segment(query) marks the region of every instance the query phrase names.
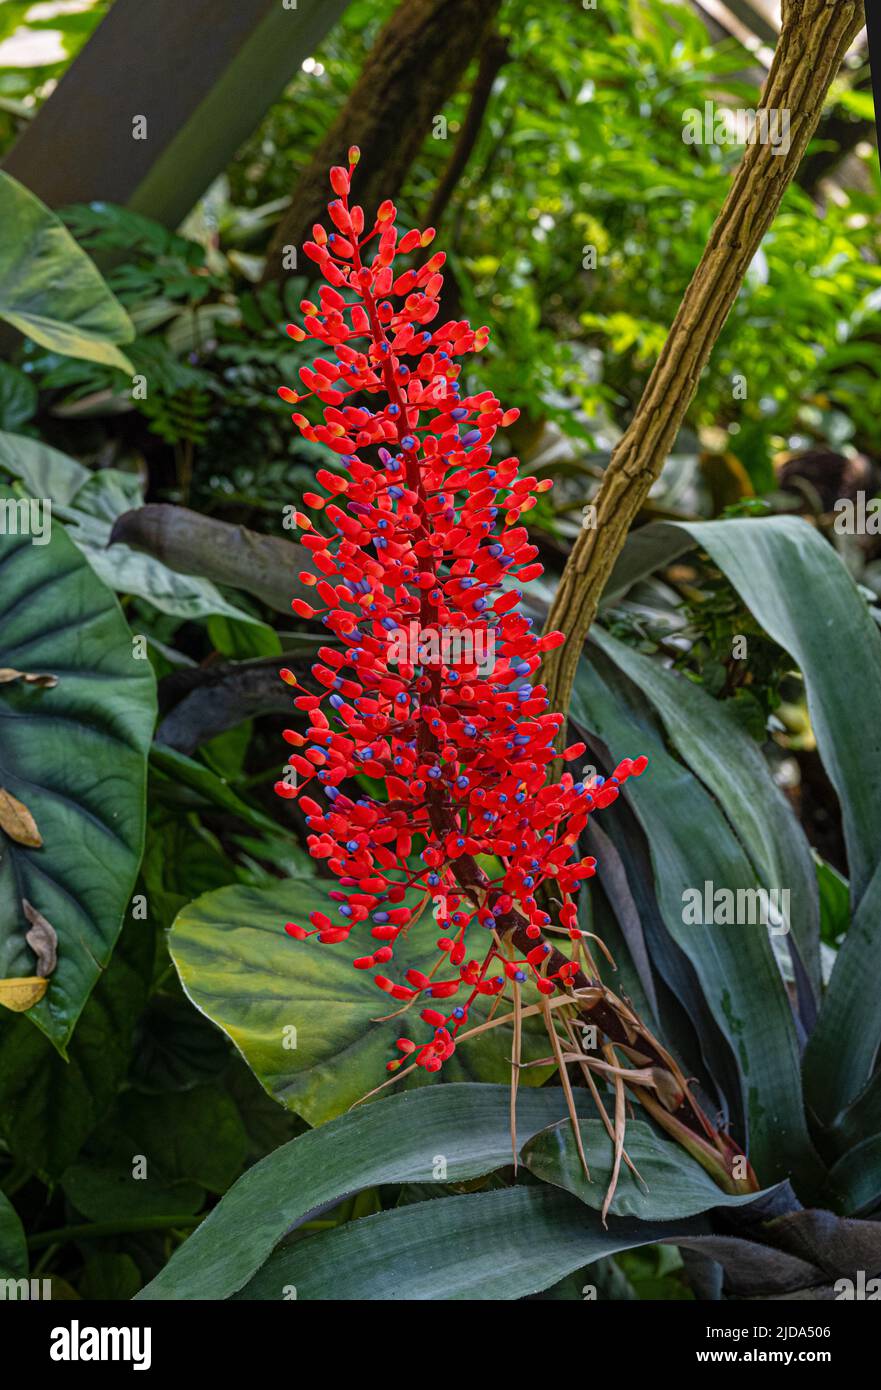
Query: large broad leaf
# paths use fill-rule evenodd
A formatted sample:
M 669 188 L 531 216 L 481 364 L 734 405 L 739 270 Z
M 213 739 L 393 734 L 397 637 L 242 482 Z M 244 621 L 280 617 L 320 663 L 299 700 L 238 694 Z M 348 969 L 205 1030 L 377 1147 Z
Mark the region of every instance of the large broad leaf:
M 82 251 L 60 220 L 17 180 L 0 170 L 0 224 L 4 229 L 0 248 L 0 317 L 42 346 L 65 356 L 89 359 L 131 372 L 132 366 L 117 345 L 134 339 L 134 329 L 125 311 L 110 291 L 91 259 Z
M 71 535 L 98 576 L 113 590 L 146 599 L 161 611 L 190 621 L 216 614 L 250 623 L 257 622 L 250 614 L 228 602 L 210 580 L 177 572 L 155 557 L 124 544 L 110 544 L 115 519 L 143 502 L 142 485 L 137 476 L 108 468 L 95 473 L 73 459 L 35 439 L 7 433 L 0 433 L 0 474 L 20 480 L 30 497 L 51 499 L 54 514 L 66 522 Z
M 137 1021 L 149 994 L 156 943 L 151 922 L 129 918 L 111 959 L 86 1004 L 63 1059 L 46 1038 L 29 1024 L 27 1017 L 0 1011 L 0 1132 L 15 1158 L 51 1182 L 57 1179 L 78 1154 L 86 1139 L 106 1115 L 128 1071 Z
M 62 1052 L 94 983 L 110 958 L 135 881 L 144 839 L 146 762 L 155 716 L 155 681 L 148 661 L 134 659 L 131 635 L 115 598 L 101 583 L 60 526 L 52 525 L 50 535 L 14 534 L 23 515 L 5 489 L 0 489 L 0 503 L 17 524 L 0 536 L 0 572 L 4 605 L 0 642 L 0 668 L 54 679 L 54 686 L 13 678 L 0 685 L 0 786 L 29 811 L 38 833 L 23 844 L 12 826 L 0 832 L 0 978 L 35 975 L 35 955 L 25 938 L 31 928 L 24 901 L 43 915 L 57 936 L 57 959 L 45 997 L 28 1014 Z
M 94 1221 L 129 1220 L 144 1216 L 170 1216 L 195 1212 L 203 1205 L 206 1191 L 222 1194 L 235 1181 L 244 1167 L 248 1144 L 244 1125 L 233 1098 L 219 1085 L 202 1085 L 189 1091 L 147 1096 L 131 1089 L 122 1094 L 101 1129 L 93 1137 L 88 1149 L 90 1154 L 65 1172 L 62 1182 L 66 1196 L 83 1216 Z M 134 1175 L 132 1155 L 143 1156 L 145 1169 Z
M 805 1121 L 800 1082 L 800 1058 L 791 1009 L 765 926 L 695 925 L 686 920 L 687 895 L 709 883 L 733 893 L 756 891 L 756 872 L 718 806 L 694 776 L 668 752 L 637 689 L 594 646 L 591 663 L 580 663 L 570 710 L 579 725 L 602 740 L 614 758 L 645 753 L 650 759 L 649 769 L 637 784 L 628 784 L 627 803 L 645 831 L 654 872 L 657 903 L 666 931 L 691 963 L 716 1025 L 721 1029 L 737 1061 L 748 1123 L 750 1157 L 761 1181 L 767 1183 L 793 1175 L 810 1184 L 821 1177 L 821 1167 L 812 1150 Z M 614 807 L 602 817 L 602 829 L 615 840 L 616 812 Z
M 394 1055 L 394 1041 L 403 1035 L 428 1036 L 416 1006 L 400 1017 L 379 1021 L 402 1008 L 377 988 L 370 973 L 353 969 L 354 944 L 322 945 L 314 938 L 298 943 L 284 933 L 285 921 L 306 922 L 311 911 L 328 911 L 330 884 L 314 879 L 289 879 L 266 889 L 235 884 L 203 895 L 179 913 L 168 941 L 184 988 L 195 1005 L 227 1033 L 271 1095 L 315 1125 L 324 1123 L 388 1080 L 385 1063 Z M 510 1076 L 511 1030 L 506 1024 L 463 1044 L 442 1070 L 444 1080 L 502 1081 Z M 427 971 L 436 960 L 436 925 L 427 914 L 397 951 L 402 962 Z M 547 1055 L 547 1040 L 524 1027 L 524 1060 Z M 537 1068 L 523 1072 L 521 1085 L 539 1084 L 549 1073 Z M 469 1015 L 473 1026 L 484 1020 L 487 1004 L 478 1000 Z M 417 1085 L 432 1079 L 420 1070 L 413 1075 Z
M 820 991 L 819 907 L 816 875 L 808 844 L 787 800 L 775 783 L 761 751 L 732 712 L 697 685 L 595 628 L 591 638 L 640 689 L 657 710 L 672 745 L 721 805 L 757 871 L 758 882 L 767 887 L 790 891 L 789 924 L 816 995 Z
M 651 1223 L 628 1218 L 611 1218 L 606 1229 L 599 1216 L 567 1193 L 548 1188 L 524 1186 L 422 1202 L 355 1221 L 278 1250 L 237 1297 L 246 1300 L 298 1299 L 392 1301 L 515 1300 L 540 1292 L 590 1262 L 621 1250 L 679 1237 L 701 1229 L 697 1222 Z
M 149 1299 L 226 1298 L 236 1291 L 260 1268 L 281 1238 L 314 1212 L 366 1188 L 385 1183 L 439 1184 L 476 1178 L 512 1162 L 509 1088 L 475 1083 L 433 1087 L 388 1098 L 358 1108 L 285 1144 L 246 1172 L 140 1296 Z M 560 1088 L 523 1090 L 517 1103 L 517 1132 L 520 1145 L 566 1113 L 566 1101 Z

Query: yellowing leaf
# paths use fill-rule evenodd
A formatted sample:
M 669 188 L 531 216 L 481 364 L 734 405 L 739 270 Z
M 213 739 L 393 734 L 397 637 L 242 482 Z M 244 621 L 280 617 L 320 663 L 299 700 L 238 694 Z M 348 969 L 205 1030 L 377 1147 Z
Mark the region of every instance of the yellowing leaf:
M 0 826 L 12 840 L 27 847 L 40 848 L 43 842 L 35 821 L 31 813 L 25 805 L 3 788 L 0 788 Z
M 36 977 L 24 977 L 0 980 L 0 1004 L 14 1012 L 25 1012 L 41 1000 L 48 986 L 47 979 Z

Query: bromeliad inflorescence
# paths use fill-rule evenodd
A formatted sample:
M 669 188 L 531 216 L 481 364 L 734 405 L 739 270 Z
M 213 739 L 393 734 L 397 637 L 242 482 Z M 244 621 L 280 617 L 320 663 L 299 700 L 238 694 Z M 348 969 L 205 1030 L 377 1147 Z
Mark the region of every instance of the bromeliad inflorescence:
M 456 320 L 436 328 L 445 256 L 439 252 L 401 271 L 395 261 L 429 247 L 434 230 L 397 235 L 395 206 L 384 202 L 368 232 L 362 208 L 350 205 L 350 180 L 360 152 L 352 148 L 348 168 L 332 169 L 331 234 L 319 225 L 304 249 L 325 277 L 318 303 L 302 302 L 305 328 L 287 327 L 295 341 L 314 338 L 328 353 L 300 372 L 305 392 L 281 388 L 282 399 L 294 404 L 313 394 L 324 404 L 323 425 L 292 415 L 304 437 L 332 449 L 346 473 L 318 470 L 319 492 L 305 493 L 302 501 L 330 522 L 330 537 L 296 514 L 317 573 L 300 577 L 315 588 L 316 604 L 293 600 L 297 615 L 321 620 L 334 639 L 311 670 L 321 693 L 300 693 L 293 703 L 309 718 L 308 735 L 285 731 L 298 784 L 277 783 L 280 796 L 296 796 L 312 780 L 322 788 L 327 805 L 301 794 L 311 856 L 326 860 L 340 884 L 330 895 L 338 919 L 313 912 L 310 930 L 289 922 L 290 935 L 332 943 L 359 940 L 355 968 L 374 972 L 376 985 L 397 1001 L 425 1000 L 426 1041 L 399 1040 L 393 1071 L 407 1058 L 433 1072 L 453 1053 L 473 999 L 531 979 L 544 996 L 572 983 L 579 968 L 545 943 L 542 930 L 553 924 L 539 897 L 543 885 L 556 884 L 559 923 L 579 940 L 573 894 L 595 871 L 595 859 L 579 856 L 578 841 L 590 814 L 612 803 L 627 777 L 641 774 L 646 758 L 622 761 L 608 780 L 549 779 L 551 761 L 578 759 L 585 745 L 554 751 L 564 716 L 549 711 L 544 687 L 532 683 L 544 652 L 565 640 L 560 632 L 537 636 L 522 609 L 520 588 L 544 572 L 521 520 L 552 483 L 521 475 L 518 459 L 492 460 L 492 441 L 520 412 L 504 410 L 490 391 L 463 394 L 460 359 L 485 347 L 489 330 Z M 412 968 L 395 979 L 394 946 L 428 904 L 441 927 L 438 967 L 430 977 Z M 339 789 L 360 775 L 383 782 L 384 798 Z M 522 953 L 502 949 L 504 937 L 520 942 Z M 413 644 L 413 632 L 443 640 Z

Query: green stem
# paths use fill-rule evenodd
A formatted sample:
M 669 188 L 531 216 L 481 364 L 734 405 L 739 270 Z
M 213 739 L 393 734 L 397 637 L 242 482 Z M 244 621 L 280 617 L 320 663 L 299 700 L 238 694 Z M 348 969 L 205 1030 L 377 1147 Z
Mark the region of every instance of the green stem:
M 63 1244 L 78 1239 L 96 1239 L 140 1232 L 173 1228 L 194 1228 L 204 1219 L 204 1215 L 175 1215 L 134 1218 L 126 1220 L 99 1222 L 73 1225 L 45 1232 L 41 1232 L 29 1237 L 27 1242 L 29 1249 L 36 1250 L 54 1243 Z

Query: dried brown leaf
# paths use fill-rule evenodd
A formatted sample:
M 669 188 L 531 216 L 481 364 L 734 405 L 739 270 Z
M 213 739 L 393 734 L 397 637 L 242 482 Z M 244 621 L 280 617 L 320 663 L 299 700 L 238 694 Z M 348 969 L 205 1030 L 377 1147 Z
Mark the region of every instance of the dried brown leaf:
M 0 828 L 16 843 L 33 848 L 40 848 L 43 842 L 35 821 L 31 813 L 25 805 L 3 788 L 0 788 Z
M 22 908 L 31 928 L 26 934 L 26 941 L 37 957 L 36 973 L 38 977 L 48 978 L 56 968 L 57 960 L 57 934 L 47 919 L 26 899 L 22 899 Z
M 24 672 L 13 668 L 0 667 L 0 685 L 8 684 L 18 681 L 34 685 L 40 688 L 54 688 L 58 683 L 58 677 L 53 674 Z

